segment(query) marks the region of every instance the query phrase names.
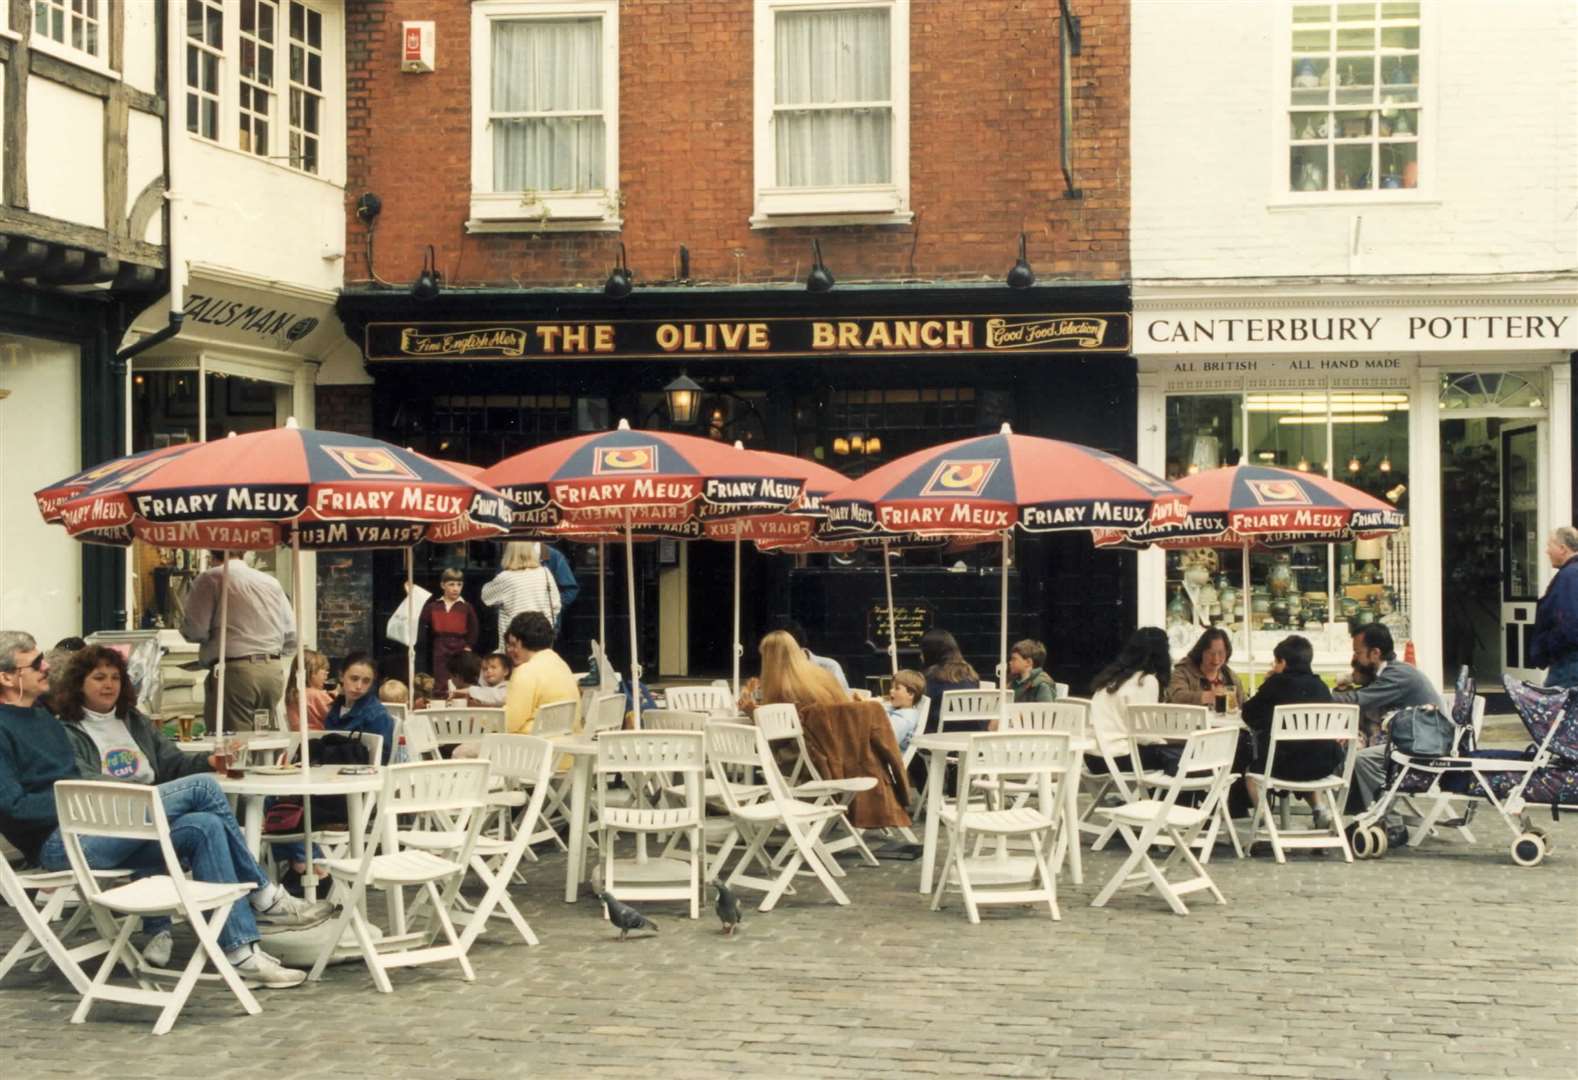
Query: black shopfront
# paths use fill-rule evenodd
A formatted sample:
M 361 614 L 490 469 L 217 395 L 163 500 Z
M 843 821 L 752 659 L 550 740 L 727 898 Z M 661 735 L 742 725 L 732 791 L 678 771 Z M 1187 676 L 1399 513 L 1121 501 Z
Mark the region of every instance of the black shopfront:
M 448 289 L 429 301 L 395 290 L 351 291 L 340 298 L 340 315 L 374 379 L 372 433 L 437 457 L 487 466 L 534 445 L 630 421 L 632 427 L 672 429 L 814 459 L 852 477 L 913 450 L 1013 425 L 1014 430 L 1093 445 L 1132 458 L 1135 450 L 1136 374 L 1129 348 L 1130 298 L 1126 285 L 1055 284 L 1020 290 L 995 285 L 845 286 L 821 295 L 794 289 L 679 287 L 640 289 L 618 301 L 592 291 Z M 1084 533 L 1019 538 L 1010 582 L 1010 633 L 1046 641 L 1057 678 L 1080 686 L 1133 626 L 1132 556 L 1093 549 Z M 742 622 L 746 671 L 754 670 L 754 641 L 777 620 L 791 616 L 807 628 L 814 650 L 841 659 L 853 680 L 886 670 L 881 556 L 765 556 L 744 545 Z M 732 545 L 702 541 L 641 544 L 635 562 L 643 664 L 649 678 L 724 676 L 730 670 Z M 911 640 L 931 624 L 951 630 L 985 677 L 995 663 L 1000 579 L 996 545 L 962 553 L 917 552 L 895 557 L 895 604 Z M 571 663 L 580 667 L 598 621 L 597 549 L 565 544 L 582 585 L 561 635 Z M 431 588 L 444 566 L 463 566 L 471 602 L 498 566 L 498 544 L 418 550 L 417 577 Z M 605 585 L 611 656 L 625 664 L 623 556 L 610 547 Z M 373 624 L 379 629 L 401 597 L 399 554 L 375 557 Z M 683 373 L 702 387 L 699 408 L 689 425 L 676 425 L 663 389 Z M 483 613 L 483 646 L 493 639 L 492 618 Z M 918 654 L 906 649 L 900 661 L 913 667 Z

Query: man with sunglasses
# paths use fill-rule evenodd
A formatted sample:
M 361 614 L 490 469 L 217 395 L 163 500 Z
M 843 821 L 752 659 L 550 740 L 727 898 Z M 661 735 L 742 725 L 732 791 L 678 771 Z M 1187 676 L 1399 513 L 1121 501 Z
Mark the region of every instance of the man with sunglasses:
M 306 904 L 268 880 L 251 855 L 226 799 L 211 774 L 196 774 L 157 786 L 169 824 L 173 847 L 195 879 L 219 883 L 248 882 L 256 885 L 247 904 L 234 905 L 218 938 L 236 970 L 250 986 L 291 987 L 305 981 L 306 972 L 285 967 L 257 946 L 262 933 L 309 928 L 325 921 L 333 911 L 328 903 Z M 52 870 L 66 869 L 53 789 L 55 781 L 79 779 L 74 750 L 64 726 L 36 701 L 48 688 L 49 663 L 31 635 L 17 631 L 0 631 L 0 833 L 23 853 L 28 862 Z M 82 848 L 90 863 L 98 869 L 128 868 L 137 873 L 166 873 L 163 855 L 157 843 L 109 837 L 86 837 Z

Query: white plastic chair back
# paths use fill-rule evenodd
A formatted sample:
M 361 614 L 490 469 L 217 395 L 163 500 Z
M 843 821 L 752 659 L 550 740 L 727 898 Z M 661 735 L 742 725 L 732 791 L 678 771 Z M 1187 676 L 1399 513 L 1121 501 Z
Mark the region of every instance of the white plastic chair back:
M 709 715 L 732 716 L 735 712 L 735 703 L 727 690 L 713 686 L 676 686 L 665 690 L 666 705 L 672 710 L 704 713 Z
M 650 710 L 642 712 L 642 731 L 672 731 L 705 732 L 710 719 L 708 715 L 700 712 L 668 709 L 664 710 Z
M 425 712 L 417 711 L 407 717 L 403 726 L 403 737 L 408 757 L 412 760 L 429 760 L 438 758 L 440 754 L 440 745 L 435 736 L 432 722 Z
M 1276 757 L 1279 747 L 1292 743 L 1318 741 L 1336 741 L 1344 744 L 1344 762 L 1341 773 L 1345 788 L 1351 776 L 1354 765 L 1360 727 L 1360 706 L 1353 704 L 1296 704 L 1278 706 L 1274 709 L 1266 761 L 1266 777 L 1274 778 Z
M 689 773 L 699 778 L 705 766 L 705 739 L 703 733 L 686 731 L 643 731 L 609 733 L 599 740 L 596 770 L 602 774 L 663 773 Z
M 947 731 L 951 727 L 965 726 L 973 730 L 979 730 L 983 722 L 998 719 L 1003 712 L 1006 705 L 1012 702 L 1012 692 L 989 689 L 985 690 L 948 690 L 943 692 L 939 724 L 939 731 Z
M 534 790 L 537 784 L 547 782 L 551 777 L 556 755 L 548 739 L 533 735 L 490 734 L 483 737 L 479 756 L 491 764 L 491 774 L 509 783 L 521 783 Z
M 1168 704 L 1129 704 L 1125 710 L 1125 720 L 1131 737 L 1146 735 L 1163 737 L 1182 738 L 1209 727 L 1212 715 L 1212 711 L 1202 705 Z
M 762 731 L 769 743 L 781 740 L 797 738 L 802 734 L 802 727 L 796 706 L 790 703 L 757 706 L 754 715 L 755 726 Z
M 997 682 L 994 680 L 984 680 L 979 680 L 978 688 L 981 690 L 993 690 L 997 689 Z
M 1055 694 L 1058 699 L 1068 698 L 1071 692 L 1069 684 L 1061 682 L 1054 682 Z
M 594 695 L 584 715 L 584 732 L 589 736 L 597 735 L 605 731 L 617 731 L 623 728 L 625 716 L 625 698 L 623 694 L 615 693 L 599 693 Z
M 481 812 L 486 806 L 487 786 L 490 764 L 484 760 L 448 760 L 435 762 L 420 762 L 388 767 L 385 773 L 383 794 L 380 799 L 380 812 L 406 815 L 442 813 L 458 819 L 480 820 Z
M 1040 811 L 1054 816 L 1056 803 L 1054 789 L 1073 764 L 1070 736 L 1064 732 L 1018 731 L 975 734 L 970 737 L 968 751 L 961 756 L 960 792 L 969 792 L 975 780 L 996 781 L 1011 778 L 1017 782 L 1032 781 L 1037 785 Z
M 1075 738 L 1084 738 L 1088 731 L 1090 703 L 1082 699 L 1063 698 L 1049 703 L 1020 703 L 1010 704 L 1002 726 L 1003 731 L 1026 731 L 1061 732 Z
M 531 734 L 546 738 L 572 734 L 579 700 L 570 699 L 561 701 L 546 703 L 538 707 L 532 721 Z
M 755 787 L 751 782 L 752 772 L 762 762 L 762 752 L 758 748 L 758 741 L 764 749 L 766 745 L 757 726 L 733 723 L 713 723 L 708 726 L 706 751 L 710 770 L 719 787 L 724 804 L 730 812 L 737 812 L 744 803 L 736 792 L 736 787 Z M 774 767 L 767 772 L 775 774 L 779 771 Z
M 1199 779 L 1206 774 L 1212 779 L 1199 809 L 1208 820 L 1226 785 L 1226 781 L 1237 749 L 1239 730 L 1232 727 L 1218 727 L 1194 731 L 1188 737 L 1181 754 L 1176 773 L 1169 784 L 1165 801 L 1167 805 L 1175 805 L 1181 790 L 1199 790 Z
M 324 731 L 316 730 L 307 732 L 309 743 L 309 763 L 315 767 L 318 761 L 315 744 L 331 734 L 348 737 L 359 734 L 359 741 L 367 750 L 369 757 L 368 764 L 379 765 L 384 763 L 383 750 L 384 743 L 383 736 L 369 732 Z M 291 737 L 288 752 L 288 760 L 298 760 L 300 750 L 300 732 L 294 732 Z
M 411 715 L 427 717 L 435 738 L 440 743 L 475 738 L 489 734 L 496 734 L 505 732 L 505 712 L 503 708 L 442 708 L 423 710 Z
M 407 714 L 407 706 L 402 703 L 385 703 L 384 707 L 391 717 L 395 720 L 397 725 L 404 720 Z

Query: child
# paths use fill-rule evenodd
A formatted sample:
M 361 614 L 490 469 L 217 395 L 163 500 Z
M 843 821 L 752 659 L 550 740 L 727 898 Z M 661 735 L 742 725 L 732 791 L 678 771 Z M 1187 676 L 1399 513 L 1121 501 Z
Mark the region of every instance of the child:
M 482 658 L 481 675 L 481 683 L 471 688 L 469 694 L 471 701 L 479 706 L 501 706 L 505 703 L 512 666 L 507 656 L 499 651 Z
M 404 681 L 392 678 L 384 680 L 379 689 L 378 694 L 379 701 L 385 704 L 407 705 L 409 693 Z
M 1047 654 L 1044 645 L 1036 640 L 1026 639 L 1014 643 L 1009 654 L 1009 688 L 1013 691 L 1015 703 L 1047 703 L 1056 700 L 1056 687 L 1054 682 L 1044 670 Z
M 346 732 L 361 731 L 382 736 L 382 764 L 389 764 L 395 749 L 395 728 L 394 721 L 380 700 L 371 692 L 376 673 L 372 658 L 366 652 L 356 652 L 346 656 L 340 679 L 340 694 L 335 698 L 324 720 L 325 730 Z
M 441 595 L 433 598 L 424 606 L 420 618 L 420 628 L 431 644 L 431 657 L 433 677 L 437 686 L 447 688 L 449 681 L 448 663 L 455 655 L 475 647 L 479 634 L 479 624 L 475 609 L 460 596 L 465 578 L 460 570 L 448 567 L 440 575 Z
M 446 697 L 464 704 L 481 677 L 481 659 L 475 653 L 468 650 L 451 657 L 449 664 L 449 680 Z
M 886 709 L 901 751 L 907 748 L 922 720 L 918 706 L 919 699 L 924 696 L 926 679 L 919 671 L 901 670 L 894 675 Z
M 309 730 L 323 730 L 325 717 L 333 701 L 333 696 L 324 688 L 329 674 L 329 663 L 326 656 L 312 649 L 304 649 L 307 717 Z M 298 705 L 296 695 L 298 667 L 293 659 L 286 688 L 286 718 L 288 726 L 294 731 L 299 725 Z

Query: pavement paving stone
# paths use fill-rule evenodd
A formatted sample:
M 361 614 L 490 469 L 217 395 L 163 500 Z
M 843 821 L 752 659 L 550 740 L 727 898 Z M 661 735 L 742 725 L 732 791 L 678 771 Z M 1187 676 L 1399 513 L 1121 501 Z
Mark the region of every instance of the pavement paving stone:
M 631 1076 L 838 1078 L 1228 1076 L 1378 1080 L 1503 1076 L 1544 1080 L 1578 1078 L 1578 948 L 1567 913 L 1578 886 L 1578 825 L 1556 822 L 1557 854 L 1531 871 L 1511 866 L 1499 821 L 1481 816 L 1474 845 L 1451 840 L 1366 863 L 1294 855 L 1286 865 L 1219 854 L 1210 866 L 1228 905 L 1195 896 L 1188 918 L 1175 917 L 1153 896 L 1131 891 L 1097 911 L 1088 902 L 1121 861 L 1115 850 L 1086 854 L 1086 884 L 1060 886 L 1061 922 L 1021 909 L 994 909 L 972 928 L 955 897 L 937 914 L 916 891 L 916 863 L 848 868 L 849 908 L 838 908 L 809 880 L 769 915 L 750 910 L 738 936 L 724 939 L 711 917 L 691 922 L 676 905 L 644 904 L 660 933 L 620 944 L 595 903 L 562 904 L 563 856 L 545 855 L 514 895 L 544 944 L 529 950 L 501 922 L 472 951 L 477 980 L 467 984 L 452 964 L 393 972 L 394 995 L 378 995 L 360 963 L 334 965 L 320 984 L 258 995 L 265 1012 L 248 1018 L 221 989 L 200 987 L 171 1035 L 153 1038 L 151 1010 L 102 1004 L 84 1026 L 68 1025 L 76 997 L 54 974 L 13 973 L 0 988 L 0 1077 L 70 1076 L 124 1080 L 201 1073 L 217 1079 L 263 1076 L 273 1080 Z M 0 952 L 16 938 L 20 922 L 0 909 Z

